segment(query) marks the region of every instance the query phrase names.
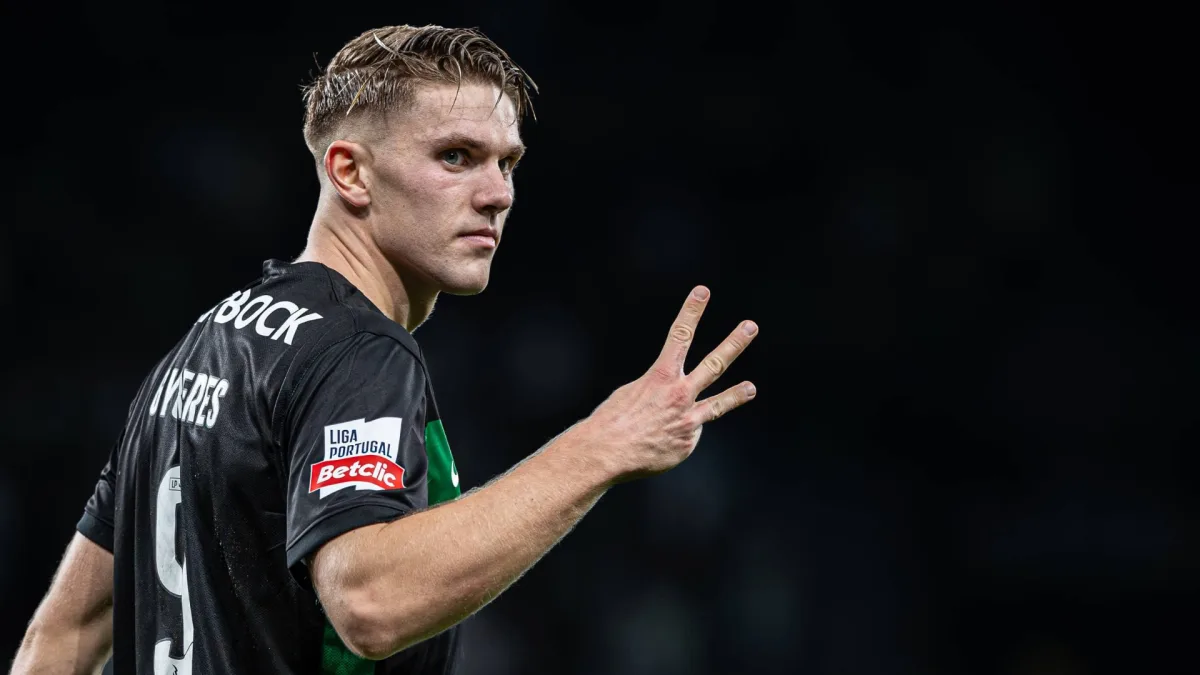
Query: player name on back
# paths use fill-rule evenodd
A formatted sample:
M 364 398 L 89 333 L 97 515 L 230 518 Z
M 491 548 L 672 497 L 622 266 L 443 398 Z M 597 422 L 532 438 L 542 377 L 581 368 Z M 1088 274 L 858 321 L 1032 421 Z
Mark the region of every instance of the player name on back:
M 235 293 L 200 317 L 196 323 L 205 322 L 215 311 L 214 322 L 220 324 L 232 322 L 235 329 L 243 329 L 252 324 L 255 332 L 259 335 L 274 340 L 279 340 L 281 336 L 287 345 L 292 345 L 297 329 L 303 324 L 321 319 L 321 315 L 300 307 L 294 303 L 286 300 L 277 300 L 270 295 L 262 294 L 251 298 L 250 289 Z
M 227 393 L 230 385 L 229 381 L 216 375 L 193 371 L 186 369 L 170 368 L 159 383 L 149 409 L 149 415 L 163 417 L 169 414 L 175 419 L 211 429 L 214 425 L 220 410 L 220 401 Z

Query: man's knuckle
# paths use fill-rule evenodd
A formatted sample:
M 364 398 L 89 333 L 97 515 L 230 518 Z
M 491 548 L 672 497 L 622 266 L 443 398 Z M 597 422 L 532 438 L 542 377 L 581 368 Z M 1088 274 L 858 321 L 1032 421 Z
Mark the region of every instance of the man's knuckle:
M 706 368 L 710 371 L 712 375 L 717 376 L 721 375 L 726 370 L 726 364 L 720 356 L 715 354 L 712 354 L 704 359 L 703 363 Z
M 713 400 L 709 407 L 710 420 L 714 420 L 718 419 L 724 415 L 726 411 L 726 404 L 722 399 L 718 398 Z
M 692 341 L 693 331 L 691 327 L 685 324 L 676 324 L 672 329 L 671 334 L 672 338 L 678 342 L 684 343 Z

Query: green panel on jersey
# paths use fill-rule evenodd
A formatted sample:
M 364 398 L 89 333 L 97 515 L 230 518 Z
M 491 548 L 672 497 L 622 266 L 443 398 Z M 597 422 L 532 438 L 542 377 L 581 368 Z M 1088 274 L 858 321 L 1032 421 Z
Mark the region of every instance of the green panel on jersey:
M 357 656 L 347 648 L 331 624 L 327 620 L 325 628 L 323 647 L 322 670 L 322 675 L 372 675 L 375 671 L 375 662 Z
M 455 499 L 460 496 L 459 477 L 442 423 L 440 419 L 429 422 L 425 429 L 425 439 L 428 468 L 427 482 L 428 488 L 428 501 L 430 506 Z

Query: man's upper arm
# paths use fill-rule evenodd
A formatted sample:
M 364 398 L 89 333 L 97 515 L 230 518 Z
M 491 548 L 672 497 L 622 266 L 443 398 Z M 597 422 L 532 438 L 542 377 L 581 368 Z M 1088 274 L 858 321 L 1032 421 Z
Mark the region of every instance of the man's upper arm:
M 425 438 L 425 372 L 419 358 L 393 337 L 361 331 L 324 350 L 302 374 L 291 394 L 283 420 L 282 448 L 287 466 L 287 563 L 295 571 L 324 544 L 352 530 L 379 523 L 388 522 L 427 505 Z
M 111 641 L 111 611 L 113 603 L 113 554 L 79 533 L 75 533 L 56 572 L 49 591 L 35 617 L 35 622 L 68 628 L 81 628 L 106 620 L 109 624 L 109 633 Z

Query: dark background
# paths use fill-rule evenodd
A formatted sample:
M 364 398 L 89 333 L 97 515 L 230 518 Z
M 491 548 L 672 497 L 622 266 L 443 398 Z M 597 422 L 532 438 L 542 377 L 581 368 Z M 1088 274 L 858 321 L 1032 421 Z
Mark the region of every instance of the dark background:
M 204 310 L 259 274 L 262 259 L 300 253 L 318 188 L 301 136 L 301 87 L 349 39 L 369 27 L 398 23 L 480 26 L 529 71 L 543 89 L 523 136 L 532 150 L 517 175 L 519 202 L 483 296 L 444 299 L 416 337 L 426 350 L 465 486 L 479 485 L 526 455 L 650 365 L 687 290 L 702 282 L 714 291 L 692 362 L 744 318 L 757 319 L 763 334 L 725 379 L 757 383 L 758 400 L 708 428 L 695 455 L 671 474 L 612 490 L 580 526 L 512 589 L 467 623 L 464 674 L 967 673 L 1018 675 L 1196 671 L 1196 604 L 1200 597 L 1200 507 L 1196 495 L 1198 335 L 1192 237 L 1196 223 L 1194 35 L 1185 20 L 1141 2 L 1103 10 L 1016 3 L 606 3 L 590 7 L 548 2 L 311 3 L 270 9 L 225 1 L 149 6 L 6 4 L 0 31 L 5 119 L 0 279 L 5 360 L 0 395 L 0 654 L 7 664 L 62 552 L 143 375 Z

